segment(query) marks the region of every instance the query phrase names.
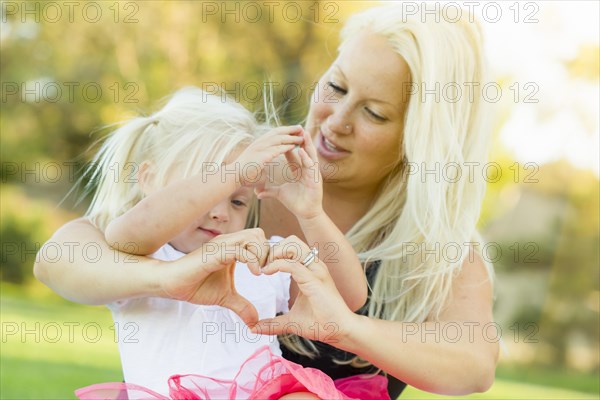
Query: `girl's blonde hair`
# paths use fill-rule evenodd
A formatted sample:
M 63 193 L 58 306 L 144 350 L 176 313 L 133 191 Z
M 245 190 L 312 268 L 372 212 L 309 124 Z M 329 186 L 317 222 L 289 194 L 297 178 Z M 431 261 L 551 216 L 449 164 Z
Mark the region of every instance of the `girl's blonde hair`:
M 486 183 L 481 169 L 487 159 L 491 133 L 484 119 L 487 114 L 481 88 L 484 83 L 486 68 L 482 53 L 482 34 L 478 24 L 462 20 L 458 22 L 445 21 L 442 15 L 405 15 L 399 5 L 372 8 L 352 16 L 341 32 L 341 49 L 356 35 L 366 32 L 384 36 L 392 49 L 404 59 L 410 68 L 413 92 L 406 106 L 403 136 L 400 153 L 404 157 L 387 179 L 370 209 L 346 234 L 365 266 L 378 259 L 381 264 L 373 285 L 368 312 L 368 317 L 417 323 L 438 319 L 449 299 L 454 278 L 467 258 L 479 251 L 480 237 L 476 230 Z M 290 340 L 285 343 L 294 351 L 310 356 L 317 350 L 307 341 Z M 462 90 L 462 96 L 444 98 L 442 89 L 457 84 Z M 446 165 L 453 168 L 451 177 L 423 175 L 422 171 L 442 170 Z M 437 101 L 431 93 L 425 98 L 425 91 L 437 88 L 442 91 Z M 370 364 L 355 357 L 352 366 L 365 366 Z M 491 265 L 485 263 L 491 279 L 493 275 Z M 475 88 L 472 97 L 468 91 L 469 84 Z M 455 176 L 456 166 L 460 167 L 461 177 Z
M 109 222 L 131 208 L 142 199 L 143 194 L 137 182 L 137 172 L 144 161 L 150 162 L 153 174 L 153 184 L 158 187 L 165 186 L 168 178 L 175 176 L 182 178 L 203 173 L 207 175 L 214 172 L 216 167 L 225 162 L 232 162 L 227 158 L 252 142 L 267 127 L 257 123 L 254 115 L 241 105 L 225 96 L 208 93 L 194 87 L 186 87 L 174 93 L 160 110 L 147 117 L 138 117 L 128 121 L 108 136 L 90 166 L 87 185 L 95 186 L 95 193 L 86 215 L 103 231 Z M 256 225 L 256 205 L 252 205 L 248 225 Z

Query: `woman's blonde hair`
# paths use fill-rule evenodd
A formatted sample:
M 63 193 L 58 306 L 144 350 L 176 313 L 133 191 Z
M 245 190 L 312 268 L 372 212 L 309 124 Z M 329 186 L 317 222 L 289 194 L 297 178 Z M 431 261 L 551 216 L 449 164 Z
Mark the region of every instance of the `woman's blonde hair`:
M 486 68 L 482 53 L 482 35 L 479 24 L 463 20 L 456 22 L 447 21 L 440 15 L 406 15 L 399 5 L 372 8 L 350 17 L 342 31 L 341 50 L 350 38 L 366 32 L 384 36 L 392 49 L 404 59 L 410 68 L 412 96 L 408 97 L 400 153 L 404 157 L 387 179 L 370 209 L 346 234 L 365 266 L 378 259 L 380 267 L 373 285 L 368 312 L 369 317 L 418 323 L 439 318 L 449 298 L 453 281 L 467 257 L 477 252 L 481 240 L 476 230 L 486 183 L 481 170 L 487 159 L 491 133 L 485 123 L 485 104 L 480 85 L 484 84 Z M 292 340 L 285 343 L 294 351 L 311 356 L 317 348 L 304 341 Z M 452 177 L 422 175 L 422 171 L 440 170 L 450 166 Z M 443 89 L 457 84 L 462 90 L 462 96 L 444 96 Z M 442 92 L 436 102 L 430 93 L 425 100 L 425 90 L 430 91 L 435 88 Z M 355 358 L 351 363 L 355 366 L 365 366 L 369 363 Z M 491 265 L 486 263 L 491 279 L 493 275 Z M 476 89 L 468 93 L 469 85 Z M 462 176 L 456 175 L 459 168 Z
M 251 143 L 267 127 L 257 123 L 252 113 L 233 100 L 218 94 L 211 94 L 194 87 L 186 87 L 174 93 L 160 110 L 147 117 L 138 117 L 128 121 L 109 135 L 96 155 L 87 174 L 89 186 L 94 186 L 95 192 L 87 214 L 100 230 L 104 230 L 109 222 L 131 208 L 142 199 L 143 194 L 137 182 L 137 173 L 143 162 L 150 162 L 153 175 L 153 185 L 160 187 L 166 186 L 168 177 L 182 178 L 202 173 L 214 173 L 216 166 L 227 161 L 232 154 Z M 252 204 L 248 225 L 256 225 L 256 204 Z

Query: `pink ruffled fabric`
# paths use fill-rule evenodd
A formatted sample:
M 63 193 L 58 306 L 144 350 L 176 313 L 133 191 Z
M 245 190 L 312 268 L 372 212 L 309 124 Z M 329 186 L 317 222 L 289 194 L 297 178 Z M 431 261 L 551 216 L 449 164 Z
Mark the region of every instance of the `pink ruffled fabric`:
M 233 380 L 221 380 L 199 375 L 174 375 L 169 378 L 169 398 L 144 387 L 129 383 L 105 383 L 92 385 L 76 390 L 75 394 L 82 400 L 217 400 L 227 399 L 274 400 L 286 394 L 305 391 L 313 393 L 322 399 L 333 400 L 391 400 L 387 391 L 387 378 L 381 375 L 357 375 L 333 381 L 329 376 L 317 369 L 307 368 L 272 354 L 268 346 L 263 346 L 246 360 Z

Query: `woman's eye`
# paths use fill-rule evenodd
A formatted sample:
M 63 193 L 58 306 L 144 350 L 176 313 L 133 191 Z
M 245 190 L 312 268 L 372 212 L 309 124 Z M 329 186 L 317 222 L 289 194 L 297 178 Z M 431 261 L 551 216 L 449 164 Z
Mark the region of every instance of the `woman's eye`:
M 328 86 L 334 90 L 336 92 L 342 94 L 346 94 L 347 91 L 339 86 L 333 82 L 329 81 L 331 82 L 327 82 L 327 86 Z
M 239 200 L 233 200 L 230 202 L 236 206 L 241 207 L 242 207 L 246 205 L 243 201 Z
M 365 108 L 365 109 L 369 115 L 373 117 L 375 119 L 382 122 L 387 120 L 386 118 L 374 112 L 368 108 Z

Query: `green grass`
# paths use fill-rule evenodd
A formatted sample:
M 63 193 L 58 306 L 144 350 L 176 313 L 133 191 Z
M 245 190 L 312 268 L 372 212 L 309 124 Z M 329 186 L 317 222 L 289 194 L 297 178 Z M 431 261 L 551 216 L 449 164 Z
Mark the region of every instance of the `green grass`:
M 566 399 L 570 400 L 581 399 L 599 399 L 598 394 L 593 394 L 554 388 L 507 381 L 501 379 L 497 379 L 489 392 L 459 397 L 451 397 L 434 395 L 411 388 L 407 388 L 400 399 L 451 399 L 455 398 L 466 399 L 541 399 L 547 400 L 556 399 Z
M 93 383 L 122 380 L 119 357 L 110 312 L 104 307 L 82 306 L 63 300 L 40 285 L 28 287 L 19 287 L 1 284 L 1 310 L 2 332 L 0 359 L 0 399 L 74 399 L 73 390 Z M 526 369 L 507 366 L 499 366 L 496 381 L 491 390 L 485 393 L 462 397 L 477 399 L 598 399 L 598 378 L 553 370 Z M 448 396 L 437 396 L 408 387 L 401 399 L 448 399 Z
M 0 361 L 0 399 L 74 399 L 73 390 L 94 383 L 108 381 L 122 381 L 119 358 L 110 313 L 105 307 L 82 306 L 64 301 L 40 288 L 41 293 L 23 293 L 24 289 L 2 285 L 2 295 L 0 299 L 2 331 Z
M 553 387 L 584 392 L 592 394 L 596 393 L 596 398 L 599 398 L 598 393 L 600 393 L 600 376 L 597 374 L 584 374 L 570 370 L 554 368 L 541 368 L 539 367 L 533 368 L 525 366 L 500 364 L 497 369 L 496 376 L 504 380 L 525 382 L 542 386 Z

